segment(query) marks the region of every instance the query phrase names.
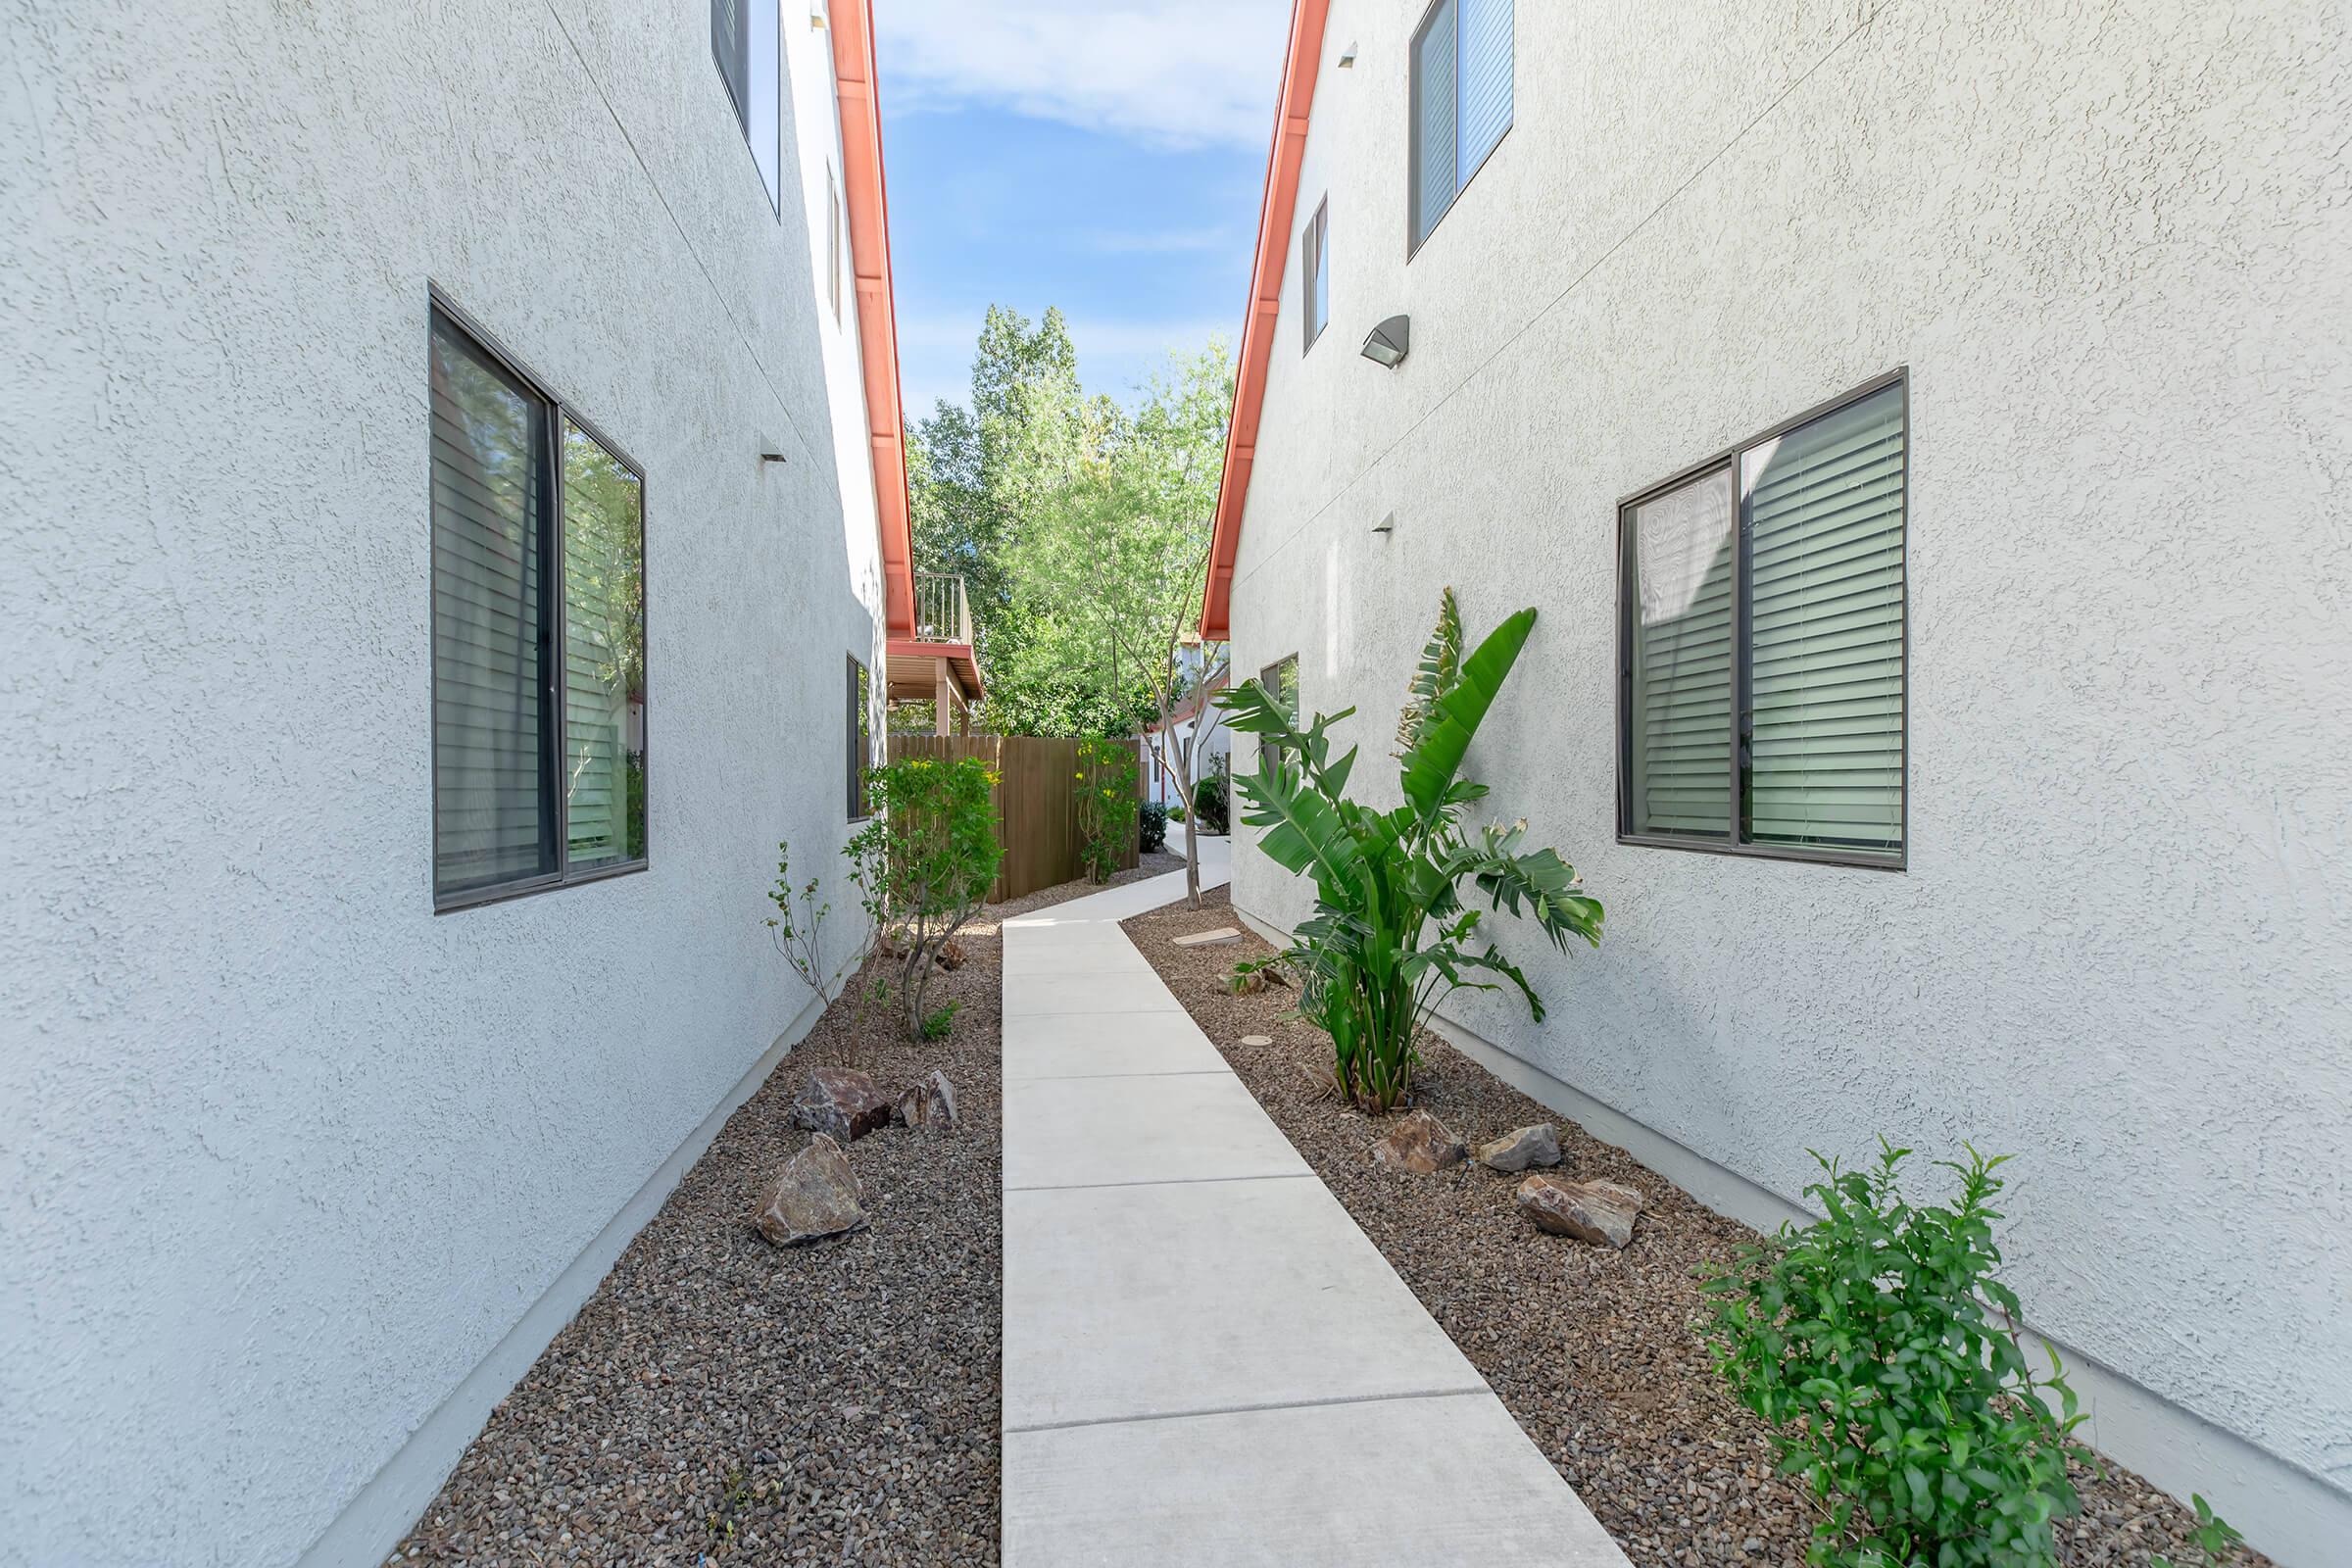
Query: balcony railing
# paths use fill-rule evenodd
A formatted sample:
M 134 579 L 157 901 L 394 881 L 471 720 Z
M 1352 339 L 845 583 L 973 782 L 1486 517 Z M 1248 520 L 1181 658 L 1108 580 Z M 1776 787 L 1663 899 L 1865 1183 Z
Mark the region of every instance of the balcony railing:
M 917 574 L 914 579 L 915 599 L 915 635 L 916 641 L 969 645 L 973 640 L 969 604 L 962 576 L 950 574 Z

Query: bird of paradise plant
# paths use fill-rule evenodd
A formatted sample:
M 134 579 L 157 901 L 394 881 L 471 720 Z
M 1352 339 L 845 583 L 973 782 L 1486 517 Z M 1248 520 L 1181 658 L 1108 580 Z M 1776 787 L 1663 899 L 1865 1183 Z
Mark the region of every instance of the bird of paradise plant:
M 1554 849 L 1524 850 L 1527 822 L 1470 829 L 1462 818 L 1489 790 L 1459 773 L 1466 752 L 1533 629 L 1535 610 L 1515 612 L 1464 658 L 1458 610 L 1447 588 L 1435 628 L 1411 680 L 1397 735 L 1401 806 L 1379 810 L 1345 796 L 1357 749 L 1334 759 L 1329 729 L 1355 711 L 1317 715 L 1304 729 L 1258 680 L 1250 680 L 1219 699 L 1232 729 L 1267 740 L 1260 770 L 1235 779 L 1247 803 L 1243 822 L 1263 830 L 1257 847 L 1292 873 L 1312 877 L 1317 901 L 1285 956 L 1300 982 L 1300 1013 L 1330 1034 L 1341 1092 L 1371 1112 L 1387 1111 L 1406 1100 L 1417 1063 L 1416 1036 L 1440 1003 L 1456 990 L 1515 987 L 1540 1022 L 1544 1005 L 1522 972 L 1492 944 L 1479 911 L 1463 901 L 1466 883 L 1494 910 L 1526 915 L 1563 953 L 1572 937 L 1598 946 L 1604 911 Z

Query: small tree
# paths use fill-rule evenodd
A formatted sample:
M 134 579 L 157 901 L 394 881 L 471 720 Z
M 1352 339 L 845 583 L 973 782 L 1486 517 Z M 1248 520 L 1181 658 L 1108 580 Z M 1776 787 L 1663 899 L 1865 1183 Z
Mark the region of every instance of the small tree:
M 1129 844 L 1136 842 L 1139 808 L 1135 749 L 1132 741 L 1082 739 L 1073 794 L 1081 839 L 1081 856 L 1088 878 L 1098 884 L 1107 883 L 1117 870 Z
M 829 904 L 821 899 L 819 878 L 813 877 L 797 886 L 793 883 L 788 840 L 778 842 L 777 879 L 768 896 L 776 912 L 765 920 L 773 944 L 799 976 L 821 999 L 827 998 L 834 975 L 826 968 L 822 955 L 822 926 L 831 912 Z M 853 981 L 844 991 L 855 998 L 846 1058 L 854 1066 L 858 1058 L 868 1007 L 887 998 L 888 982 L 878 974 L 869 980 L 865 973 L 872 960 L 869 949 L 877 912 L 870 899 L 865 901 L 866 924 Z
M 1258 847 L 1286 870 L 1313 877 L 1317 902 L 1285 956 L 1300 979 L 1300 1013 L 1332 1036 L 1339 1086 L 1367 1110 L 1386 1111 L 1406 1098 L 1417 1059 L 1415 1037 L 1439 1003 L 1457 988 L 1496 989 L 1471 972 L 1496 975 L 1520 991 L 1537 1022 L 1544 1016 L 1542 1002 L 1521 971 L 1494 948 L 1462 892 L 1469 883 L 1497 910 L 1528 914 L 1552 945 L 1564 952 L 1571 937 L 1598 945 L 1604 913 L 1555 850 L 1523 851 L 1527 823 L 1469 830 L 1461 819 L 1487 787 L 1457 776 L 1468 747 L 1533 628 L 1535 610 L 1517 612 L 1465 658 L 1451 590 L 1412 681 L 1400 728 L 1400 807 L 1383 810 L 1360 804 L 1344 793 L 1357 752 L 1333 759 L 1327 729 L 1354 711 L 1323 715 L 1301 730 L 1282 699 L 1254 678 L 1220 699 L 1235 731 L 1264 736 L 1269 744 L 1259 772 L 1239 777 L 1247 824 L 1266 829 Z
M 998 776 L 975 757 L 947 761 L 912 757 L 868 771 L 866 789 L 873 817 L 844 848 L 870 913 L 893 935 L 901 967 L 899 989 L 909 1038 L 924 1039 L 925 993 L 941 949 L 983 906 L 1003 860 L 992 795 Z

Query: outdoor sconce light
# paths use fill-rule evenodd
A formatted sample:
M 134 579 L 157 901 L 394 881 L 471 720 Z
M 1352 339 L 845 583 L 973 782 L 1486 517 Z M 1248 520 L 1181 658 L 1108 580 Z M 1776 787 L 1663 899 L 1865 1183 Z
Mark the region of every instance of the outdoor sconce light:
M 1351 41 L 1346 48 L 1338 63 L 1338 69 L 1353 69 L 1357 56 L 1357 45 Z
M 760 453 L 760 460 L 762 464 L 786 464 L 788 460 L 785 455 L 779 452 L 768 451 Z
M 1400 314 L 1384 319 L 1368 335 L 1360 350 L 1362 356 L 1386 368 L 1394 368 L 1405 359 L 1409 351 L 1409 318 Z

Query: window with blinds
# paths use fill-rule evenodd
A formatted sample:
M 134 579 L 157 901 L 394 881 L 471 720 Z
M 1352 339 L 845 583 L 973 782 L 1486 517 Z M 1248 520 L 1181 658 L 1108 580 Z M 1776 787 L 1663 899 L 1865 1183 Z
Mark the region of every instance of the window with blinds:
M 847 815 L 852 822 L 864 820 L 870 813 L 866 791 L 867 770 L 871 760 L 871 688 L 868 667 L 853 654 L 848 661 L 846 703 L 847 710 Z
M 750 8 L 746 0 L 710 0 L 710 21 L 713 55 L 739 124 L 749 133 L 750 76 Z
M 1299 687 L 1298 655 L 1291 655 L 1263 667 L 1260 672 L 1259 681 L 1286 712 L 1294 726 L 1299 722 Z M 1271 741 L 1261 737 L 1258 744 L 1260 772 L 1269 771 L 1278 754 Z
M 1410 53 L 1411 110 L 1409 191 L 1410 248 L 1417 250 L 1513 123 L 1513 0 L 1436 0 L 1413 36 Z
M 452 907 L 646 863 L 643 478 L 627 461 L 436 303 L 430 327 L 434 836 L 436 905 Z
M 710 20 L 713 56 L 736 118 L 752 153 L 771 207 L 780 212 L 782 153 L 781 9 L 767 0 L 710 0 Z
M 1301 296 L 1304 338 L 1302 350 L 1311 347 L 1329 320 L 1328 198 L 1319 207 L 1301 233 Z
M 1898 376 L 1762 438 L 1627 506 L 1622 513 L 1621 834 L 1642 843 L 1689 841 L 1749 853 L 1900 866 L 1907 851 L 1905 782 L 1907 647 L 1905 628 L 1906 386 Z

